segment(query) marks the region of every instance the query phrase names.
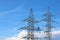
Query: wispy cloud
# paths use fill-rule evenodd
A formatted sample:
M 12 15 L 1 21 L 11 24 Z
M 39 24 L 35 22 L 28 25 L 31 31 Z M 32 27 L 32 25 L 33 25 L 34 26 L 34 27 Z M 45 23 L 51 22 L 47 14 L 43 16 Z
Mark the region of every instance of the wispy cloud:
M 26 1 L 24 1 L 14 9 L 9 10 L 1 12 L 0 11 L 0 16 L 4 16 L 8 14 L 10 14 L 14 12 L 21 12 L 23 10 L 26 3 Z
M 2 12 L 0 12 L 0 16 L 4 16 L 10 14 L 14 12 L 18 12 L 22 10 L 22 7 L 19 6 L 14 9 Z

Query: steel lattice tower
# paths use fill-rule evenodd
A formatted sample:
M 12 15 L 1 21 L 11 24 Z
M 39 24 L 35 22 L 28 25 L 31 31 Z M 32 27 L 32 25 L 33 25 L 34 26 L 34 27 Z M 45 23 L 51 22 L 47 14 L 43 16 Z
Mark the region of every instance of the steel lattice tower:
M 28 22 L 28 26 L 20 28 L 20 29 L 24 29 L 28 31 L 27 36 L 22 38 L 27 38 L 27 40 L 30 40 L 41 39 L 39 38 L 34 37 L 34 31 L 40 31 L 40 27 L 34 27 L 34 24 L 39 22 L 41 21 L 35 21 L 35 18 L 34 17 L 32 7 L 30 10 L 30 13 L 27 19 L 23 20 L 24 21 Z
M 46 22 L 46 26 L 45 35 L 45 40 L 51 40 L 51 34 L 52 36 L 51 31 L 52 27 L 51 23 L 55 21 L 52 21 L 52 16 L 54 15 L 51 15 L 51 13 L 49 11 L 50 8 L 48 7 L 47 13 L 45 15 L 46 17 L 47 18 L 42 20 Z

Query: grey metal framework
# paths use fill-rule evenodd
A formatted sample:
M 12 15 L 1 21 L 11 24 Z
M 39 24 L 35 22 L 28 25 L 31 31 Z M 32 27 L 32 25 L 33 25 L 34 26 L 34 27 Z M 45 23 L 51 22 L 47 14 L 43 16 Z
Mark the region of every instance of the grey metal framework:
M 34 32 L 36 31 L 40 31 L 40 27 L 35 27 L 34 25 L 35 23 L 39 23 L 41 21 L 35 21 L 35 18 L 34 17 L 32 7 L 30 10 L 30 13 L 27 19 L 23 20 L 24 21 L 28 22 L 28 26 L 20 28 L 21 29 L 27 30 L 27 32 L 28 32 L 26 37 L 22 37 L 25 38 L 28 40 L 37 40 L 41 38 L 35 37 L 34 36 Z
M 45 40 L 51 40 L 52 34 L 51 35 L 52 24 L 51 26 L 52 22 L 56 22 L 54 21 L 52 21 L 52 16 L 54 15 L 51 15 L 51 13 L 49 11 L 50 8 L 48 7 L 47 13 L 43 15 L 47 16 L 45 17 L 47 18 L 42 20 L 46 22 L 46 26 L 45 35 Z
M 49 12 L 49 6 L 46 14 L 44 14 L 46 18 L 47 19 L 42 19 L 41 21 L 37 21 L 35 20 L 35 16 L 34 18 L 32 7 L 30 10 L 30 13 L 27 19 L 23 20 L 24 21 L 28 22 L 28 26 L 24 27 L 22 27 L 19 29 L 27 30 L 27 32 L 28 32 L 26 37 L 22 37 L 25 38 L 28 40 L 38 40 L 39 39 L 40 40 L 42 38 L 34 37 L 34 32 L 36 31 L 40 31 L 41 30 L 40 27 L 35 27 L 34 24 L 36 23 L 40 23 L 38 22 L 45 21 L 46 23 L 46 28 L 45 32 L 46 36 L 45 34 L 45 39 L 43 40 L 51 40 L 51 30 L 52 26 L 51 23 L 56 21 L 52 21 L 52 16 L 54 16 L 50 14 L 52 13 Z

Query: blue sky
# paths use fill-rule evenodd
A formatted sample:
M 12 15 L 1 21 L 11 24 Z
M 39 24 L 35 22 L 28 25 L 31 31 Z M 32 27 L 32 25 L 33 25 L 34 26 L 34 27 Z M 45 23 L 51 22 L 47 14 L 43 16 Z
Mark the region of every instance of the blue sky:
M 7 37 L 14 35 L 18 33 L 18 29 L 17 31 L 18 28 L 26 25 L 24 22 L 21 22 L 22 20 L 28 17 L 29 13 L 29 9 L 32 8 L 33 8 L 34 14 L 37 20 L 41 20 L 43 17 L 44 19 L 43 15 L 46 11 L 49 5 L 50 7 L 50 12 L 54 15 L 56 16 L 52 19 L 55 20 L 57 23 L 53 25 L 56 27 L 56 30 L 60 30 L 60 26 L 59 28 L 60 24 L 60 0 L 0 0 L 0 37 L 4 37 L 2 38 Z M 38 24 L 41 25 L 41 24 L 42 23 Z

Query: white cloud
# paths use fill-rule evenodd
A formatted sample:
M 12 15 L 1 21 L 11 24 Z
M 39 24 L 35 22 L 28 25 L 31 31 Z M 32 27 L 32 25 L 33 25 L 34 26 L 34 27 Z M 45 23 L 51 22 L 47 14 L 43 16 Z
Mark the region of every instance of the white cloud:
M 19 34 L 12 37 L 8 37 L 4 39 L 6 40 L 23 40 L 23 37 L 27 35 L 27 32 L 25 31 L 20 32 Z M 41 37 L 42 39 L 45 35 L 44 32 L 39 32 L 41 33 L 36 32 L 38 33 L 35 33 L 36 37 Z M 57 37 L 55 36 L 60 35 L 60 31 L 53 31 L 52 34 L 53 37 Z
M 52 36 L 57 37 L 55 36 L 60 35 L 60 30 L 58 31 L 54 31 L 52 32 Z
M 26 37 L 27 32 L 26 31 L 22 31 L 22 32 L 15 36 L 12 37 L 8 37 L 4 39 L 6 40 L 24 40 L 22 39 L 25 35 Z

